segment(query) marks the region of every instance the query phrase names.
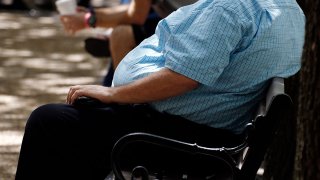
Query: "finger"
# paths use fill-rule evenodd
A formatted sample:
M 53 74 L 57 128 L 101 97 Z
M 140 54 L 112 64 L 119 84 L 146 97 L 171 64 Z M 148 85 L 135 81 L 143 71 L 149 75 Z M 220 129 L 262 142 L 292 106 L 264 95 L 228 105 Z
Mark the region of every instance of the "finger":
M 77 90 L 81 87 L 78 86 L 74 86 L 70 87 L 70 88 L 67 98 L 67 103 L 70 104 L 71 104 L 71 98 L 72 96 L 75 92 Z
M 81 88 L 80 86 L 71 86 L 68 93 L 66 101 L 66 103 L 71 104 L 71 98 L 75 91 Z
M 80 90 L 76 90 L 72 95 L 70 100 L 70 104 L 73 104 L 75 100 L 79 97 L 84 95 L 84 94 L 82 89 L 78 89 Z
M 72 91 L 72 87 L 70 87 L 68 92 L 67 95 L 66 99 L 66 103 L 69 104 L 70 100 L 71 95 L 72 97 L 73 92 Z

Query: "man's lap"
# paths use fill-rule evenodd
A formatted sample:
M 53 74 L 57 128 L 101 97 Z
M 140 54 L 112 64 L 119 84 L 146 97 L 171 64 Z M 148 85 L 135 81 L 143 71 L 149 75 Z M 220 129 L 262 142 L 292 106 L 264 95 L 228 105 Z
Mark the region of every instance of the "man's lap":
M 55 128 L 59 129 L 60 133 L 64 131 L 78 131 L 82 134 L 86 134 L 86 131 L 93 130 L 100 130 L 104 132 L 118 132 L 122 130 L 120 129 L 134 128 L 135 124 L 139 124 L 144 118 L 143 114 L 147 114 L 138 111 L 128 105 L 112 105 L 101 108 L 80 107 L 76 107 L 72 105 L 62 104 L 48 104 L 39 107 L 35 110 L 32 113 L 27 124 L 40 123 L 42 128 L 46 128 L 48 130 Z M 51 133 L 55 133 L 55 129 L 54 131 Z M 89 134 L 86 135 L 90 136 Z
M 103 108 L 82 108 L 64 104 L 48 104 L 38 108 L 30 115 L 38 117 L 34 119 L 41 119 L 42 127 L 48 127 L 49 130 L 56 126 L 60 132 L 74 131 L 75 134 L 82 134 L 87 137 L 95 135 L 107 138 L 111 136 L 116 140 L 126 133 L 141 131 L 180 139 L 186 141 L 199 141 L 199 138 L 203 138 L 207 139 L 209 135 L 213 141 L 216 134 L 229 134 L 222 130 L 219 130 L 192 122 L 181 117 L 158 112 L 152 109 L 147 105 L 127 105 L 111 104 Z M 93 131 L 93 134 L 85 133 L 89 131 Z M 54 129 L 53 133 L 57 131 Z M 186 133 L 188 137 L 185 136 Z
M 214 143 L 218 145 L 223 145 L 227 147 L 228 144 L 236 144 L 242 140 L 240 136 L 236 136 L 226 131 L 209 127 L 195 123 L 180 117 L 158 112 L 152 109 L 147 105 L 123 105 L 113 104 L 109 105 L 104 108 L 82 108 L 64 104 L 49 104 L 37 108 L 31 115 L 30 117 L 36 116 L 35 120 L 40 119 L 41 127 L 45 129 L 46 134 L 53 134 L 54 138 L 60 137 L 62 139 L 70 138 L 69 141 L 78 138 L 91 143 L 99 143 L 102 141 L 110 141 L 114 143 L 121 137 L 126 134 L 133 132 L 144 132 L 151 133 L 192 143 L 196 142 L 199 144 L 210 144 Z M 32 117 L 29 121 L 33 121 Z M 219 138 L 223 135 L 223 139 Z M 28 122 L 27 124 L 33 123 L 32 122 Z

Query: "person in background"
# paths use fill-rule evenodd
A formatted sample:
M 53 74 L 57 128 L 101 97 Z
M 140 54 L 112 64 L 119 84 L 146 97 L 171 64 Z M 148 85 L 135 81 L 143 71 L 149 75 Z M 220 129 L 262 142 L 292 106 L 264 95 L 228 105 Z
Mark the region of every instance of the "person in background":
M 74 34 L 79 31 L 88 28 L 102 27 L 107 28 L 112 28 L 112 32 L 110 36 L 102 39 L 92 38 L 88 38 L 85 42 L 87 51 L 95 56 L 101 57 L 111 55 L 112 63 L 104 80 L 102 85 L 110 86 L 113 78 L 113 72 L 122 58 L 131 50 L 138 45 L 141 41 L 155 33 L 155 27 L 161 18 L 154 12 L 151 6 L 152 4 L 152 0 L 121 0 L 120 5 L 106 8 L 88 8 L 90 9 L 79 8 L 78 13 L 75 15 L 61 16 L 61 21 L 66 31 L 70 34 Z
M 301 58 L 304 41 L 305 16 L 295 0 L 200 0 L 194 4 L 180 8 L 158 23 L 155 34 L 145 40 L 125 56 L 116 69 L 112 87 L 97 85 L 77 85 L 70 88 L 66 98 L 66 104 L 51 104 L 42 106 L 33 111 L 27 123 L 19 157 L 16 180 L 60 179 L 95 180 L 103 180 L 110 171 L 110 155 L 113 145 L 123 135 L 134 132 L 144 132 L 202 145 L 206 140 L 227 147 L 244 131 L 246 125 L 252 118 L 259 103 L 264 98 L 271 79 L 275 77 L 286 78 L 298 72 L 301 66 Z M 77 100 L 82 96 L 95 98 L 107 105 L 103 108 L 77 106 Z M 231 136 L 225 136 L 221 131 L 228 131 Z

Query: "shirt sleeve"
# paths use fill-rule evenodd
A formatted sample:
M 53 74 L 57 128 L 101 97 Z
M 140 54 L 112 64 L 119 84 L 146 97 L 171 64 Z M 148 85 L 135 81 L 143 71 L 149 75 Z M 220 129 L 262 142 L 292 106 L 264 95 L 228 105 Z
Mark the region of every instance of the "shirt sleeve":
M 166 60 L 165 65 L 168 68 L 176 72 L 184 75 L 201 83 L 212 87 L 217 79 L 228 65 L 232 54 L 241 40 L 243 32 L 243 26 L 238 16 L 230 10 L 222 7 L 212 7 L 201 10 L 196 10 L 187 15 L 185 11 L 176 12 L 177 15 L 173 17 L 169 17 L 166 20 L 167 25 L 171 32 L 169 37 L 165 43 L 164 54 Z

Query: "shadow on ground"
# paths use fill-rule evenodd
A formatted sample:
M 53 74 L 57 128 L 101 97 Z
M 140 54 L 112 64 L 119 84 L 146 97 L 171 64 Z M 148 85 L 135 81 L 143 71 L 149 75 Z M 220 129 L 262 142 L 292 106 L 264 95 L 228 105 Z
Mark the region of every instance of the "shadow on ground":
M 75 37 L 66 36 L 63 31 L 57 15 L 53 13 L 47 13 L 44 15 L 31 16 L 26 12 L 0 12 L 0 108 L 0 180 L 13 180 L 25 123 L 31 111 L 38 106 L 47 103 L 63 103 L 67 92 L 70 85 L 81 84 L 100 84 L 101 79 L 108 61 L 103 59 L 96 59 L 85 53 L 83 49 L 83 41 L 86 35 L 82 34 Z

